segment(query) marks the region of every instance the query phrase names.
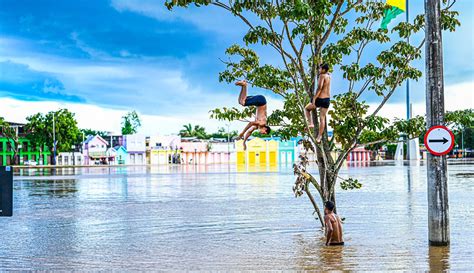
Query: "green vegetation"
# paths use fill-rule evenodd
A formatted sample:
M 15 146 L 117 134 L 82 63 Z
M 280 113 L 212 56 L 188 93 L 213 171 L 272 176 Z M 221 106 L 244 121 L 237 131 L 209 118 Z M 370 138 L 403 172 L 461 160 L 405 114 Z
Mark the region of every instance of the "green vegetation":
M 51 111 L 46 114 L 38 113 L 34 115 L 27 117 L 27 123 L 25 127 L 27 133 L 27 137 L 35 147 L 42 147 L 45 145 L 53 152 L 54 147 L 53 136 L 53 115 L 54 117 L 54 128 L 56 143 L 56 148 L 57 152 L 65 151 L 71 151 L 71 146 L 77 144 L 77 140 L 81 134 L 81 133 L 77 126 L 77 122 L 75 118 L 75 114 L 70 112 L 66 109 L 61 109 L 57 111 Z M 52 162 L 55 166 L 55 159 L 53 158 Z
M 136 111 L 131 111 L 126 114 L 126 115 L 122 117 L 122 127 L 121 131 L 123 135 L 135 134 L 140 126 L 141 126 L 141 121 Z

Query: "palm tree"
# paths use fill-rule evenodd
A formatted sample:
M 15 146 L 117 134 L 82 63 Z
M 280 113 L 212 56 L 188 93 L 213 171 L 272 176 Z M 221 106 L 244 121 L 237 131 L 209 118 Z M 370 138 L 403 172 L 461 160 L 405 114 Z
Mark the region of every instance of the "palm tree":
M 190 137 L 194 135 L 194 133 L 193 128 L 191 124 L 186 124 L 188 125 L 183 125 L 184 129 L 180 130 L 179 134 L 180 134 L 181 137 Z

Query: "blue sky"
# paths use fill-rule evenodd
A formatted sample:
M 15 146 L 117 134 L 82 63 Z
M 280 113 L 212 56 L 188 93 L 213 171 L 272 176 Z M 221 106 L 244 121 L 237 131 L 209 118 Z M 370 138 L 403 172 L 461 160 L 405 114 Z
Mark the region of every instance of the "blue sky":
M 144 133 L 175 133 L 182 124 L 189 122 L 203 124 L 211 131 L 224 124 L 208 120 L 208 110 L 222 106 L 235 106 L 238 92 L 234 86 L 218 82 L 218 74 L 224 67 L 218 58 L 223 58 L 225 49 L 233 43 L 240 43 L 246 28 L 238 19 L 230 16 L 216 7 L 177 9 L 171 12 L 164 8 L 163 1 L 155 0 L 80 0 L 70 1 L 36 0 L 0 0 L 0 104 L 0 115 L 19 122 L 32 112 L 54 110 L 47 107 L 67 107 L 75 110 L 81 126 L 99 129 L 116 130 L 120 127 L 120 115 L 129 110 L 137 110 L 144 118 Z M 461 26 L 456 33 L 445 33 L 444 39 L 445 53 L 445 84 L 455 89 L 457 97 L 464 94 L 463 100 L 473 105 L 469 89 L 474 81 L 473 27 L 474 3 L 470 0 L 458 0 L 455 7 L 461 12 Z M 412 98 L 414 103 L 424 104 L 424 78 L 412 85 Z M 333 93 L 344 91 L 346 85 L 335 70 Z M 404 93 L 402 88 L 391 101 L 392 108 L 404 102 Z M 423 1 L 414 1 L 410 6 L 413 15 L 423 12 Z M 270 98 L 274 109 L 281 105 L 277 98 L 262 90 L 257 90 Z M 274 61 L 272 51 L 261 51 L 263 61 Z M 367 102 L 377 102 L 377 97 L 366 96 Z M 423 70 L 424 60 L 414 64 Z M 234 123 L 232 127 L 240 128 L 242 124 Z

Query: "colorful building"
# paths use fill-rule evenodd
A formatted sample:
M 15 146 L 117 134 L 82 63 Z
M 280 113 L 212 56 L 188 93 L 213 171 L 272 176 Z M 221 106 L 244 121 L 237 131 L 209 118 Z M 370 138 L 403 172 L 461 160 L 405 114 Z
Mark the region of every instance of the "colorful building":
M 107 150 L 108 142 L 101 137 L 97 135 L 95 136 L 88 136 L 86 140 L 85 140 L 83 144 L 83 148 L 84 164 L 87 165 L 92 165 L 107 164 L 114 159 L 107 156 Z
M 171 136 L 152 136 L 148 138 L 147 143 L 147 162 L 151 165 L 181 164 L 181 136 Z
M 278 162 L 278 141 L 272 139 L 267 141 L 259 138 L 255 138 L 246 142 L 247 150 L 244 150 L 242 140 L 236 141 L 236 154 L 237 158 L 236 163 L 239 165 L 276 165 Z
M 61 166 L 76 165 L 76 166 L 85 164 L 84 163 L 84 155 L 79 152 L 60 152 L 57 157 L 56 162 L 57 165 Z
M 123 138 L 123 145 L 126 150 L 128 153 L 128 164 L 133 165 L 144 165 L 147 163 L 146 160 L 146 140 L 145 136 L 137 134 L 132 134 L 134 135 L 124 135 Z
M 209 146 L 207 142 L 182 142 L 181 147 L 182 145 L 182 160 L 184 164 L 208 164 L 209 162 L 208 158 Z
M 20 165 L 23 165 L 27 162 L 35 161 L 37 165 L 46 165 L 50 163 L 50 158 L 51 154 L 49 150 L 45 144 L 41 152 L 32 145 L 28 139 L 24 138 L 19 138 L 19 145 L 21 145 L 21 148 L 19 148 L 18 156 Z M 14 155 L 12 148 L 14 144 L 5 137 L 0 137 L 0 165 L 5 166 L 10 165 L 14 162 L 12 158 Z
M 115 158 L 115 163 L 119 165 L 127 165 L 128 163 L 128 153 L 126 149 L 122 146 L 117 146 L 115 147 L 114 148 L 116 153 Z
M 349 162 L 354 162 L 371 161 L 371 151 L 367 150 L 363 147 L 358 147 L 351 151 L 347 156 L 346 160 Z

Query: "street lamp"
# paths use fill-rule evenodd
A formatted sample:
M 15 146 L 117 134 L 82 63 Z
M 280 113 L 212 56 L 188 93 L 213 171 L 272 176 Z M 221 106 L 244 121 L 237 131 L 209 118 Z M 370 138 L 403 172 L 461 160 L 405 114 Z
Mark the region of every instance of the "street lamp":
M 228 123 L 226 124 L 227 128 L 227 139 L 228 153 L 227 153 L 228 155 L 227 160 L 229 165 L 230 163 L 230 131 L 229 126 L 230 128 L 230 123 Z
M 22 159 L 21 153 L 22 145 L 20 144 L 18 144 L 18 156 L 17 154 L 18 158 L 18 164 L 22 165 L 21 164 L 23 160 Z
M 55 127 L 55 112 L 53 112 L 53 165 L 56 165 L 56 144 Z
M 195 165 L 197 165 L 196 154 L 197 154 L 197 150 L 195 147 L 194 159 Z
M 73 166 L 75 166 L 75 151 L 76 147 L 77 146 L 73 145 L 70 147 L 72 148 L 73 160 Z

